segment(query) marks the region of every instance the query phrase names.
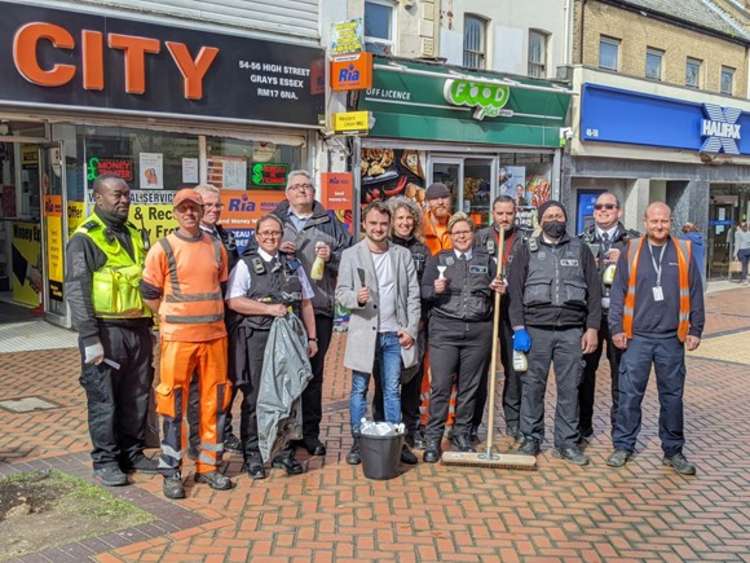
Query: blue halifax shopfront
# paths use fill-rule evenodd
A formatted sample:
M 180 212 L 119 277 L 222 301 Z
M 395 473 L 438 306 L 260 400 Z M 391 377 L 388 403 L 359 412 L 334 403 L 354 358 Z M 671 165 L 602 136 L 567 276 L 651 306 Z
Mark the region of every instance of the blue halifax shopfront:
M 701 101 L 701 92 L 690 92 L 685 99 L 670 97 L 594 83 L 586 83 L 582 85 L 579 138 L 588 147 L 586 156 L 573 158 L 571 186 L 574 192 L 577 209 L 583 214 L 597 181 L 602 178 L 620 179 L 625 186 L 634 185 L 637 180 L 648 180 L 649 200 L 664 199 L 674 208 L 675 231 L 688 221 L 696 224 L 704 236 L 707 256 L 703 265 L 709 278 L 725 278 L 730 276 L 730 268 L 734 252 L 734 233 L 739 223 L 747 221 L 750 207 L 750 111 L 746 101 L 706 93 L 706 101 Z M 629 149 L 638 149 L 639 158 L 613 158 L 611 148 L 605 158 L 597 158 L 597 144 L 622 146 L 624 154 Z M 602 189 L 609 189 L 605 179 L 601 181 Z M 630 188 L 626 187 L 619 194 L 626 196 Z M 684 89 L 672 88 L 679 95 Z

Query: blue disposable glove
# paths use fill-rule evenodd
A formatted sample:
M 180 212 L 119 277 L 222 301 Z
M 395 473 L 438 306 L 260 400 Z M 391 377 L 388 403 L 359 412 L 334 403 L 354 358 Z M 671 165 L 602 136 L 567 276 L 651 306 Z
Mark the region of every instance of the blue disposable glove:
M 530 351 L 532 344 L 531 338 L 529 334 L 526 329 L 521 329 L 514 331 L 513 340 L 513 348 L 515 351 L 522 352 L 526 353 Z

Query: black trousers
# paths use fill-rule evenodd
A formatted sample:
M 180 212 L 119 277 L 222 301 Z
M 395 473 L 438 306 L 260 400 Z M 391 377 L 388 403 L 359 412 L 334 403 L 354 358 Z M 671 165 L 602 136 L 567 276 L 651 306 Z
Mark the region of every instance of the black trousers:
M 142 453 L 145 446 L 146 421 L 154 374 L 153 363 L 153 346 L 150 328 L 145 323 L 143 327 L 124 327 L 113 325 L 102 325 L 99 332 L 105 358 L 121 366 L 116 368 L 103 362 L 98 365 L 83 364 L 79 381 L 86 393 L 89 431 L 93 448 L 91 454 L 94 468 L 119 465 L 126 466 Z M 79 339 L 79 348 L 83 360 L 84 348 Z
M 601 326 L 598 332 L 598 345 L 594 352 L 584 355 L 585 362 L 582 379 L 579 388 L 580 420 L 579 429 L 582 437 L 588 437 L 593 435 L 593 410 L 595 398 L 595 385 L 596 374 L 604 347 L 606 341 L 606 356 L 609 362 L 611 379 L 611 404 L 610 415 L 612 432 L 614 432 L 619 401 L 619 369 L 622 353 L 612 342 L 608 324 L 608 318 L 604 314 Z
M 500 324 L 500 340 L 499 345 L 500 359 L 503 367 L 504 379 L 502 394 L 502 401 L 507 434 L 517 434 L 519 426 L 522 389 L 520 375 L 514 371 L 512 363 L 513 345 L 512 339 L 513 331 L 506 315 Z M 483 375 L 482 380 L 478 389 L 474 414 L 471 425 L 476 428 L 480 426 L 482 422 L 487 399 L 488 387 L 488 370 Z
M 405 384 L 401 384 L 401 402 L 402 420 L 405 426 L 407 435 L 415 436 L 419 426 L 420 413 L 419 408 L 421 400 L 421 388 L 423 376 L 423 362 L 421 359 L 419 365 L 415 368 L 416 372 L 410 380 Z M 379 374 L 376 369 L 373 373 L 373 378 L 375 382 L 373 401 L 372 405 L 373 417 L 375 421 L 385 421 L 384 412 L 382 388 Z
M 432 376 L 429 420 L 425 430 L 425 439 L 429 442 L 439 442 L 442 438 L 448 412 L 452 384 L 455 380 L 457 387 L 457 399 L 454 435 L 464 435 L 468 438 L 475 411 L 476 399 L 483 375 L 487 372 L 489 366 L 492 336 L 491 321 L 467 322 L 453 322 L 446 323 L 431 322 L 429 332 L 430 336 L 429 351 Z
M 318 439 L 320 432 L 320 425 L 322 418 L 322 398 L 323 378 L 325 366 L 325 357 L 331 342 L 333 327 L 333 318 L 315 313 L 316 334 L 318 341 L 318 353 L 310 359 L 313 376 L 302 394 L 303 437 L 311 439 Z
M 583 369 L 583 359 L 581 349 L 582 328 L 566 328 L 562 329 L 527 327 L 532 340 L 532 346 L 528 356 L 528 370 L 521 378 L 523 387 L 520 424 L 520 433 L 527 438 L 533 438 L 541 444 L 544 439 L 544 410 L 546 389 L 550 366 L 554 364 L 557 392 L 557 402 L 555 414 L 554 444 L 556 448 L 565 448 L 575 446 L 579 439 L 578 426 L 579 411 L 578 400 L 578 391 Z

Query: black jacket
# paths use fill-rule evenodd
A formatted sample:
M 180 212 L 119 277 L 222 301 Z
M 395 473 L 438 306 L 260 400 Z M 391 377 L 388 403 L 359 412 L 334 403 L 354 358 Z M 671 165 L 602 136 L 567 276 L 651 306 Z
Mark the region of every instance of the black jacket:
M 508 273 L 509 313 L 512 327 L 533 326 L 551 328 L 576 326 L 599 329 L 601 320 L 601 282 L 592 253 L 585 244 L 580 245 L 580 261 L 587 286 L 587 309 L 576 307 L 550 305 L 524 306 L 524 297 L 530 257 L 529 242 L 517 247 Z M 552 247 L 540 235 L 537 242 L 542 246 Z M 558 244 L 562 245 L 571 240 L 566 233 Z
M 347 248 L 352 245 L 353 239 L 344 226 L 335 216 L 333 212 L 327 211 L 318 201 L 314 203 L 312 215 L 307 221 L 303 229 L 299 232 L 289 217 L 289 203 L 285 200 L 279 204 L 273 212 L 284 224 L 283 241 L 293 240 L 296 245 L 296 258 L 302 262 L 305 272 L 309 275 L 316 256 L 315 251 L 315 244 L 319 241 L 325 242 L 331 247 L 332 255 L 330 260 L 326 265 L 323 280 L 310 280 L 315 294 L 312 303 L 316 314 L 333 317 L 334 313 L 335 291 L 337 274 L 342 252 Z
M 78 329 L 79 337 L 85 347 L 95 344 L 99 341 L 99 326 L 102 324 L 137 327 L 151 324 L 150 318 L 128 319 L 96 319 L 92 299 L 92 285 L 93 273 L 103 267 L 107 260 L 106 254 L 87 236 L 77 232 L 68 241 L 66 253 L 65 295 L 71 311 L 73 325 Z M 96 210 L 97 214 L 107 226 L 107 233 L 117 239 L 128 253 L 133 256 L 132 243 L 125 224 L 118 223 Z

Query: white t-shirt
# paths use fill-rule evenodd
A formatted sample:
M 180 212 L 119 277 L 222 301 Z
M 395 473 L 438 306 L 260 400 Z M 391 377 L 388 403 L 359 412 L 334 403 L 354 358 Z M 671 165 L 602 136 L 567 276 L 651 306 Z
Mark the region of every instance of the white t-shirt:
M 395 275 L 389 250 L 383 253 L 375 253 L 371 252 L 378 284 L 379 304 L 379 332 L 395 332 L 399 329 L 396 314 L 396 290 Z
M 229 300 L 238 297 L 245 297 L 251 286 L 252 278 L 244 260 L 240 260 L 232 270 L 228 279 L 225 299 Z M 312 299 L 314 293 L 304 269 L 300 266 L 297 271 L 301 286 L 303 299 Z M 263 250 L 259 248 L 257 252 L 266 263 L 270 263 L 275 258 Z

